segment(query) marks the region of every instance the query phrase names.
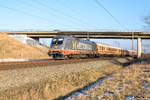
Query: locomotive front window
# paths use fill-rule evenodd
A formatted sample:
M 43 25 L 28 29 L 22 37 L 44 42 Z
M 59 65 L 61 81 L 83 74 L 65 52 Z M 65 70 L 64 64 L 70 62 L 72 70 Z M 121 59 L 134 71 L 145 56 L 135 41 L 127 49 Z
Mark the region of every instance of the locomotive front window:
M 63 43 L 63 39 L 61 38 L 58 39 L 58 44 L 62 44 Z
M 55 45 L 61 45 L 63 42 L 63 38 L 55 38 L 52 40 L 52 44 Z
M 52 42 L 52 44 L 56 44 L 57 43 L 57 39 L 53 39 Z

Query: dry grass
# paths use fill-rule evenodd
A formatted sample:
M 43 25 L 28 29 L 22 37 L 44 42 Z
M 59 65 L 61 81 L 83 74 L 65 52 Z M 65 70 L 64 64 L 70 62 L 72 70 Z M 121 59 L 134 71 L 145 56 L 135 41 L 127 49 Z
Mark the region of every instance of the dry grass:
M 135 65 L 122 69 L 114 74 L 113 73 L 113 78 L 110 78 L 112 79 L 106 81 L 99 86 L 93 90 L 89 91 L 88 96 L 85 97 L 85 96 L 82 97 L 78 100 L 83 100 L 83 98 L 85 98 L 84 100 L 89 100 L 87 99 L 94 100 L 98 100 L 96 99 L 105 100 L 123 100 L 128 96 L 134 96 L 134 99 L 132 100 L 147 100 L 145 99 L 150 98 L 150 64 L 146 64 L 148 65 Z M 147 88 L 144 89 L 144 85 L 146 85 Z
M 47 52 L 43 52 L 42 49 L 41 49 L 27 45 L 21 43 L 15 39 L 3 33 L 0 33 L 0 56 L 1 60 L 3 58 L 10 58 L 25 59 L 36 59 L 49 58 L 49 55 L 48 57 Z
M 87 85 L 92 82 L 97 80 L 98 78 L 103 77 L 121 68 L 121 66 L 107 66 L 103 67 L 90 69 L 88 69 L 78 72 L 72 72 L 68 74 L 64 74 L 60 76 L 54 76 L 50 77 L 44 81 L 43 81 L 36 83 L 31 84 L 31 83 L 24 86 L 5 91 L 0 93 L 0 100 L 49 100 L 63 96 L 77 89 Z

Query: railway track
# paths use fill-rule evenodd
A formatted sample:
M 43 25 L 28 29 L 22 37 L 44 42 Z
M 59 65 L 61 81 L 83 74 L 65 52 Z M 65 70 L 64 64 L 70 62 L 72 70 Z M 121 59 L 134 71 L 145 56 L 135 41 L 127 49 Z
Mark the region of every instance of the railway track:
M 112 58 L 108 57 L 100 57 L 102 58 L 97 58 L 83 59 L 76 59 L 66 60 L 60 59 L 62 60 L 58 59 L 48 59 L 50 60 L 46 59 L 48 60 L 44 59 L 46 60 L 36 61 L 25 61 L 11 62 L 0 62 L 0 70 L 6 70 L 10 69 L 23 68 L 38 67 L 48 66 L 55 65 L 65 64 L 78 63 L 87 62 L 99 60 L 109 60 L 113 58 L 111 57 Z

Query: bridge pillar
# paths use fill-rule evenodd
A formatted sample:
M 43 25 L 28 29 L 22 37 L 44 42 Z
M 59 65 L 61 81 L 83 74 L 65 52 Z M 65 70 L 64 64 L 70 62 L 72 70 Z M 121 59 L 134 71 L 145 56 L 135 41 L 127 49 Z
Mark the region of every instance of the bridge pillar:
M 39 42 L 39 37 L 30 37 L 33 39 L 38 42 Z
M 141 38 L 138 38 L 137 41 L 137 57 L 140 58 L 142 53 L 142 42 Z

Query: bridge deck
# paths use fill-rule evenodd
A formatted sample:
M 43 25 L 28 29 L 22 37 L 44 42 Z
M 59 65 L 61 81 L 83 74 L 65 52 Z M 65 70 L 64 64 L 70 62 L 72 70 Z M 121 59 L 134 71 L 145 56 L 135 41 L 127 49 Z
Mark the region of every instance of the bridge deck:
M 86 37 L 93 38 L 123 38 L 128 39 L 135 38 L 150 39 L 150 32 L 118 32 L 112 31 L 114 32 L 110 31 L 45 31 L 41 32 L 4 32 L 7 34 L 11 34 L 11 35 L 15 34 L 19 35 L 20 34 L 25 34 L 29 37 L 38 37 L 43 38 L 50 37 L 50 38 L 56 35 L 72 35 L 76 37 L 83 38 L 88 38 Z

